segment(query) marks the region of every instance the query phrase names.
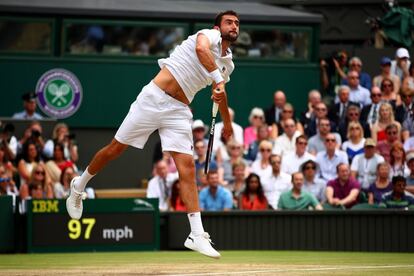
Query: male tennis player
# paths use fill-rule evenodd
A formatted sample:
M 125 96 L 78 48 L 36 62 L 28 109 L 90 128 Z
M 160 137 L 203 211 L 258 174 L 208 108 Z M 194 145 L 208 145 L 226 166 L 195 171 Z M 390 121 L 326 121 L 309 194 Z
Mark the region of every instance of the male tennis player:
M 197 189 L 195 181 L 195 167 L 193 157 L 193 145 L 191 125 L 192 115 L 188 106 L 197 92 L 212 84 L 212 100 L 219 104 L 219 109 L 224 124 L 223 135 L 228 138 L 232 135 L 232 130 L 225 89 L 225 83 L 234 69 L 230 44 L 238 39 L 239 31 L 239 15 L 233 11 L 220 12 L 216 17 L 213 29 L 204 29 L 189 37 L 171 53 L 169 58 L 157 60 L 161 69 L 152 81 L 144 87 L 136 99 L 131 105 L 128 113 L 112 141 L 107 145 L 98 151 L 82 175 L 73 179 L 71 183 L 71 191 L 66 203 L 68 213 L 73 219 L 78 219 L 82 216 L 83 206 L 82 202 L 83 192 L 88 182 L 95 175 L 110 161 L 118 157 L 129 145 L 142 149 L 151 133 L 158 129 L 163 151 L 170 151 L 179 173 L 181 189 L 181 196 L 187 208 L 191 231 L 184 244 L 188 248 L 199 252 L 210 257 L 219 258 L 221 254 L 212 247 L 208 233 L 204 232 L 200 213 Z

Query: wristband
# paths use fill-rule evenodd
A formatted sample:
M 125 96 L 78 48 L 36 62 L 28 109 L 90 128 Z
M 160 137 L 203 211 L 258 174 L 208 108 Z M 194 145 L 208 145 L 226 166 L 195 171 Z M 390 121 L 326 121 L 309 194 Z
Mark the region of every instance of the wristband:
M 223 77 L 222 77 L 220 72 L 218 68 L 213 71 L 209 73 L 214 82 L 217 84 L 224 81 Z

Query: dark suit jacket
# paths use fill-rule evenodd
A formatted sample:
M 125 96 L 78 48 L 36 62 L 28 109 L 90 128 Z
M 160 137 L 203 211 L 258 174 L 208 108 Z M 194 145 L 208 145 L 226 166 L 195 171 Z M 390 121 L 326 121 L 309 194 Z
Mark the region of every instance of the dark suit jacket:
M 331 121 L 335 122 L 336 125 L 339 125 L 340 123 L 340 103 L 336 103 L 329 108 L 328 113 L 328 117 Z M 350 101 L 349 101 L 347 106 L 354 105 L 359 107 L 361 106 L 357 103 Z
M 399 105 L 401 106 L 397 106 L 394 110 L 395 119 L 402 124 L 403 122 L 406 118 L 408 113 L 404 105 Z
M 344 141 L 348 140 L 347 135 L 348 125 L 349 123 L 347 119 L 345 119 L 338 127 L 338 133 L 340 134 L 342 141 Z M 367 138 L 371 137 L 371 132 L 369 124 L 365 121 L 360 120 L 359 122 L 361 125 L 364 131 L 364 137 Z
M 311 137 L 317 134 L 317 129 L 318 129 L 316 121 L 316 117 L 315 119 L 310 120 L 305 129 L 305 134 L 308 136 L 306 137 Z M 337 132 L 337 125 L 332 121 L 330 121 L 331 128 L 331 132 Z
M 275 114 L 275 109 L 276 109 L 275 105 L 272 105 L 272 106 L 265 110 L 265 118 L 266 124 L 271 125 L 274 123 L 279 123 L 276 121 Z M 280 113 L 279 118 L 281 115 Z

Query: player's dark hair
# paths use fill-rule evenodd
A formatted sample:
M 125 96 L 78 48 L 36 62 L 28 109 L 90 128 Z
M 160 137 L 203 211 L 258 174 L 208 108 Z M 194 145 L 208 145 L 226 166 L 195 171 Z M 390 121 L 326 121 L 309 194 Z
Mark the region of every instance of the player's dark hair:
M 228 11 L 221 12 L 218 14 L 217 14 L 214 22 L 214 26 L 220 26 L 222 19 L 223 16 L 226 15 L 232 15 L 238 18 L 239 20 L 239 16 L 235 11 L 231 10 L 226 10 Z

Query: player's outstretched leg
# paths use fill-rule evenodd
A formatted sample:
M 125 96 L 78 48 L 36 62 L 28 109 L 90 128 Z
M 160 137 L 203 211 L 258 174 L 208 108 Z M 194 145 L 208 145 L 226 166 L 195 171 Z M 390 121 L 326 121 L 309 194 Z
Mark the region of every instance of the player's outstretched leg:
M 209 234 L 205 232 L 202 224 L 199 204 L 197 187 L 195 181 L 195 167 L 193 158 L 191 155 L 177 152 L 171 152 L 173 158 L 179 173 L 180 187 L 181 187 L 180 191 L 181 197 L 186 206 L 189 220 L 191 228 L 191 232 L 185 242 L 184 246 L 212 258 L 220 258 L 221 254 L 212 247 L 212 243 Z
M 96 153 L 94 157 L 89 165 L 86 169 L 81 176 L 76 177 L 72 179 L 70 186 L 70 194 L 66 201 L 66 206 L 69 216 L 74 219 L 80 219 L 82 215 L 83 209 L 83 205 L 82 200 L 86 198 L 86 194 L 83 192 L 87 184 L 91 178 L 95 175 L 110 161 L 115 159 L 121 155 L 128 146 L 117 141 L 118 140 L 113 139 L 110 144 L 109 144 Z

